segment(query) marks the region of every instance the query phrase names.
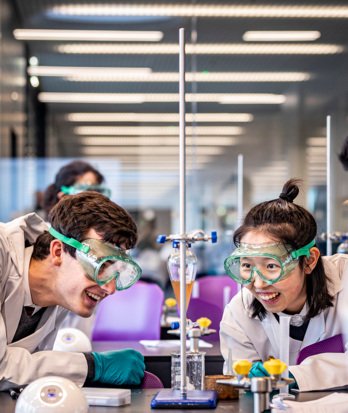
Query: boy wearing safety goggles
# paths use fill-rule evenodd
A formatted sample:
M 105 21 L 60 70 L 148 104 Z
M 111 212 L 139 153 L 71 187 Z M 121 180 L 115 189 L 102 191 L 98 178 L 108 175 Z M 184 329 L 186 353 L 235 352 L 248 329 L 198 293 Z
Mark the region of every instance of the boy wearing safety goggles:
M 228 275 L 244 287 L 231 301 L 226 307 L 220 327 L 221 351 L 226 361 L 234 360 L 243 359 L 266 361 L 270 355 L 279 358 L 280 342 L 279 317 L 283 314 L 290 315 L 290 327 L 289 370 L 294 377 L 301 391 L 316 390 L 348 385 L 348 365 L 345 353 L 327 353 L 313 356 L 296 365 L 300 351 L 309 345 L 340 334 L 341 328 L 337 314 L 344 305 L 341 282 L 344 277 L 348 278 L 348 255 L 338 255 L 322 258 L 318 249 L 315 245 L 317 226 L 313 216 L 305 209 L 293 202 L 299 191 L 296 180 L 290 180 L 284 185 L 280 198 L 256 205 L 247 214 L 241 227 L 237 229 L 234 235 L 235 250 L 225 261 L 225 269 Z M 263 368 L 261 362 L 253 364 L 250 375 L 268 375 Z
M 0 316 L 0 390 L 5 390 L 14 386 L 23 386 L 42 376 L 55 375 L 66 377 L 81 385 L 95 381 L 116 385 L 138 385 L 144 374 L 144 360 L 141 354 L 133 350 L 114 351 L 102 353 L 51 352 L 57 331 L 69 310 L 83 317 L 90 317 L 98 302 L 117 291 L 131 287 L 140 277 L 141 269 L 124 250 L 134 247 L 137 237 L 136 225 L 128 213 L 103 195 L 96 192 L 86 192 L 63 198 L 50 212 L 50 227 L 35 214 L 29 214 L 6 224 L 0 224 L 0 281 L 1 287 L 0 306 L 2 310 Z

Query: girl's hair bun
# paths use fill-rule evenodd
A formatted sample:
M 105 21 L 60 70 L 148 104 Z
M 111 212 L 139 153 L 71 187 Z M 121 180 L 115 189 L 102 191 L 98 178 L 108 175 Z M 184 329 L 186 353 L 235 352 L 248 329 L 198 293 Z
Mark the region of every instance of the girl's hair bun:
M 299 188 L 298 185 L 301 181 L 297 179 L 291 179 L 285 183 L 279 196 L 279 198 L 291 203 L 292 203 L 297 196 L 299 192 Z

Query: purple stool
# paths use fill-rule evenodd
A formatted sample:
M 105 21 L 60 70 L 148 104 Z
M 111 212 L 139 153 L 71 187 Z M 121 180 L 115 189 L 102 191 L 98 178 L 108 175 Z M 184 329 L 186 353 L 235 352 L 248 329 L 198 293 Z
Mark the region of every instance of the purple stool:
M 160 339 L 160 322 L 164 297 L 164 293 L 158 285 L 139 281 L 127 290 L 117 292 L 103 300 L 97 307 L 96 316 L 92 336 L 92 341 L 128 341 L 145 339 L 152 340 L 156 340 Z
M 187 312 L 187 318 L 191 319 L 191 321 L 196 321 L 198 318 L 205 317 L 209 318 L 212 322 L 210 328 L 217 330 L 217 332 L 207 336 L 203 336 L 202 339 L 206 341 L 214 342 L 219 341 L 219 330 L 220 322 L 222 318 L 223 310 L 219 307 L 211 303 L 206 301 L 199 298 L 191 298 Z
M 204 276 L 200 278 L 195 281 L 198 285 L 198 296 L 194 298 L 199 298 L 214 305 L 219 307 L 223 312 L 224 308 L 224 290 L 226 286 L 230 288 L 229 302 L 233 296 L 237 294 L 238 290 L 238 284 L 227 275 L 218 275 L 216 276 Z
M 299 354 L 297 360 L 297 364 L 300 364 L 304 360 L 309 357 L 313 355 L 324 353 L 344 353 L 345 351 L 342 333 L 338 335 L 334 336 L 312 344 L 302 349 Z
M 162 382 L 159 377 L 152 373 L 147 371 L 145 371 L 144 377 L 140 386 L 140 388 L 145 389 L 164 388 L 164 386 Z

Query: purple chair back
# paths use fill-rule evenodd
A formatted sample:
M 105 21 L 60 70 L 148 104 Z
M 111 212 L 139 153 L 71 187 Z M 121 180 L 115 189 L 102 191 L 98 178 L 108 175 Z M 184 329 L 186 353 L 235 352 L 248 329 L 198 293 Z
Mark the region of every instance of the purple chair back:
M 223 311 L 225 303 L 224 302 L 224 291 L 225 287 L 229 287 L 230 289 L 229 301 L 238 291 L 238 284 L 227 275 L 218 275 L 216 276 L 204 276 L 196 280 L 196 282 L 198 285 L 198 289 L 199 293 L 197 298 L 201 299 L 217 306 Z
M 313 344 L 306 347 L 301 350 L 298 356 L 297 364 L 299 364 L 308 357 L 318 354 L 325 353 L 344 353 L 345 351 L 343 337 L 341 334 L 337 335 Z
M 164 293 L 158 285 L 139 281 L 127 290 L 117 292 L 103 300 L 97 307 L 96 316 L 92 336 L 92 340 L 97 341 L 127 341 L 144 339 L 155 340 L 160 339 L 160 322 L 164 297 Z
M 219 328 L 223 313 L 222 309 L 215 305 L 199 298 L 191 298 L 189 306 L 187 312 L 187 318 L 191 319 L 191 321 L 196 321 L 198 318 L 205 317 L 209 318 L 212 322 L 210 328 L 218 330 L 217 332 L 208 336 L 201 337 L 206 341 L 210 341 L 214 342 L 219 341 Z
M 159 377 L 152 373 L 147 371 L 145 371 L 144 377 L 140 386 L 140 388 L 145 389 L 164 388 L 164 386 L 162 382 Z

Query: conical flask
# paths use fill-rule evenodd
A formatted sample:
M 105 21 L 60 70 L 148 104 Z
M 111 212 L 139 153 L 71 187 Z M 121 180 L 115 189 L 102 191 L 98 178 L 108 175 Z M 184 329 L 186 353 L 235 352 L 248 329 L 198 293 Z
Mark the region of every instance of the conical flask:
M 173 250 L 168 258 L 167 265 L 170 278 L 173 289 L 177 302 L 178 309 L 180 309 L 180 249 L 179 251 L 180 243 L 177 241 L 173 241 Z M 189 244 L 187 244 L 186 249 L 186 267 L 185 271 L 186 287 L 186 311 L 189 304 L 193 286 L 196 277 L 197 267 L 197 257 L 192 251 Z

